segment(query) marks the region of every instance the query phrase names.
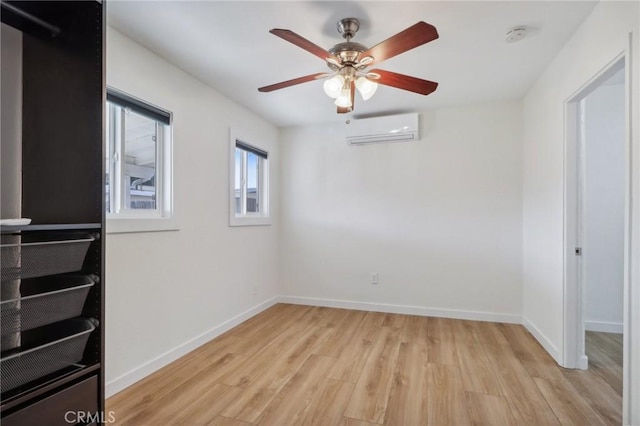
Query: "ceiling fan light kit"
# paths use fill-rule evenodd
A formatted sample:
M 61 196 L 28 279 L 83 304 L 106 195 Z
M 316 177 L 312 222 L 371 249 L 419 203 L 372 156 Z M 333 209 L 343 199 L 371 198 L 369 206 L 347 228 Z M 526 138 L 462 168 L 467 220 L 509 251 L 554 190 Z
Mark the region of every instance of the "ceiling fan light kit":
M 346 18 L 339 21 L 337 25 L 338 32 L 347 40 L 325 50 L 291 31 L 283 29 L 272 29 L 271 33 L 323 59 L 334 74 L 323 73 L 310 75 L 259 88 L 259 92 L 268 92 L 319 79 L 330 78 L 323 83 L 324 94 L 334 99 L 338 114 L 353 111 L 355 90 L 359 92 L 364 100 L 371 99 L 380 84 L 426 95 L 436 90 L 438 84 L 434 82 L 383 70 L 366 71 L 369 66 L 393 57 L 438 38 L 438 33 L 434 26 L 421 21 L 386 40 L 368 49 L 364 45 L 351 41 L 361 26 L 356 18 Z
M 352 106 L 351 97 L 350 87 L 344 87 L 341 91 L 339 96 L 335 99 L 335 105 L 342 108 L 348 108 Z
M 323 85 L 324 90 L 326 95 L 330 97 L 335 99 L 339 96 L 341 91 L 344 84 L 344 78 L 340 75 L 336 75 L 331 78 L 325 81 Z
M 378 84 L 370 80 L 366 77 L 359 77 L 356 81 L 356 87 L 362 96 L 365 101 L 372 97 L 378 88 Z

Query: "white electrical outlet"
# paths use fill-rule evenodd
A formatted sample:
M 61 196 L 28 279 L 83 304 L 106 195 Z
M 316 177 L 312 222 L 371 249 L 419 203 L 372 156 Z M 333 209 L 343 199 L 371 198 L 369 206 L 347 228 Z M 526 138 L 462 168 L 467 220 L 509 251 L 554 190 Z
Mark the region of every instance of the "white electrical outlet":
M 376 273 L 373 273 L 371 277 L 371 283 L 375 285 L 377 285 L 379 281 L 379 275 L 376 271 Z

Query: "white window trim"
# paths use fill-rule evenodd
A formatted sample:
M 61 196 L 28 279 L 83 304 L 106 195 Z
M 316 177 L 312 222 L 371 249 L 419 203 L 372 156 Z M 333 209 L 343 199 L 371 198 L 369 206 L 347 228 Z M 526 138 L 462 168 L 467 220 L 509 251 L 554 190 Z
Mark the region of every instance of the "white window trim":
M 162 178 L 156 184 L 159 197 L 158 204 L 159 208 L 152 211 L 148 211 L 128 209 L 124 212 L 114 214 L 106 213 L 106 234 L 147 232 L 170 231 L 180 230 L 176 217 L 173 202 L 173 188 L 174 184 L 173 161 L 173 114 L 169 113 L 171 117 L 168 132 L 163 132 L 161 149 L 157 153 L 157 163 L 162 165 Z M 129 97 L 136 98 L 129 94 L 109 87 L 110 91 L 122 93 Z M 142 102 L 158 108 L 163 109 L 144 100 L 137 98 Z M 121 173 L 121 163 L 116 169 L 116 173 Z M 123 145 L 117 148 L 118 154 L 123 151 Z M 125 142 L 120 137 L 121 145 Z
M 256 143 L 258 139 L 249 134 L 245 131 L 231 128 L 229 142 L 229 226 L 268 226 L 272 224 L 269 205 L 270 201 L 270 196 L 269 167 L 270 160 L 268 157 L 261 170 L 260 183 L 261 186 L 260 191 L 262 195 L 261 202 L 260 213 L 237 216 L 235 209 L 235 157 L 236 141 L 242 141 L 242 142 L 268 152 L 268 150 Z

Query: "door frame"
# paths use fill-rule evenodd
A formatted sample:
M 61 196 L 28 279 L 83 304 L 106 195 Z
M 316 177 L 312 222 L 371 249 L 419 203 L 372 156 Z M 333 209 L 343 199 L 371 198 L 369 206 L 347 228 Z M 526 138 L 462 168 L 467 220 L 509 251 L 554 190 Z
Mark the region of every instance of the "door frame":
M 585 157 L 579 153 L 584 149 L 583 128 L 583 117 L 580 117 L 580 102 L 608 78 L 620 69 L 620 64 L 623 63 L 625 76 L 625 208 L 624 270 L 623 355 L 623 418 L 629 418 L 629 387 L 631 383 L 629 365 L 630 357 L 629 332 L 631 321 L 631 309 L 630 287 L 631 283 L 632 197 L 632 141 L 631 90 L 632 72 L 630 39 L 628 45 L 568 98 L 564 101 L 564 221 L 563 252 L 564 261 L 563 326 L 563 343 L 562 366 L 568 368 L 586 369 L 588 362 L 585 352 L 585 343 L 584 312 L 585 306 L 582 271 L 582 263 L 575 251 L 581 244 L 581 227 L 584 222 L 582 209 L 578 202 L 582 199 L 584 176 L 578 176 L 580 172 L 584 173 L 584 164 L 579 164 Z

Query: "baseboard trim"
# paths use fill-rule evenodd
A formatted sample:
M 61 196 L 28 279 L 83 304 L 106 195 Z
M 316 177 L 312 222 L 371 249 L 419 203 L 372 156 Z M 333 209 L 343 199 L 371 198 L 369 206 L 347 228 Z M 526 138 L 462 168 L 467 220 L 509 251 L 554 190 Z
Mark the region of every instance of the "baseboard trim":
M 588 368 L 588 357 L 585 355 L 581 355 L 578 362 L 578 369 L 583 370 L 587 370 Z
M 469 320 L 519 324 L 522 322 L 521 316 L 517 315 L 485 312 L 457 310 L 400 305 L 350 301 L 344 300 L 289 296 L 281 296 L 278 302 L 283 303 L 349 309 L 378 312 L 426 316 L 439 317 Z
M 617 323 L 597 321 L 585 321 L 585 330 L 588 331 L 601 332 L 612 333 L 623 334 L 624 328 L 622 323 Z
M 563 365 L 560 352 L 550 341 L 545 335 L 541 332 L 530 322 L 525 318 L 523 318 L 523 325 L 534 337 L 552 357 L 559 365 Z
M 378 312 L 426 316 L 505 323 L 522 324 L 522 318 L 518 315 L 434 308 L 341 300 L 290 296 L 276 296 L 228 320 L 208 331 L 176 347 L 113 379 L 106 384 L 105 393 L 107 398 L 119 392 L 213 339 L 225 332 L 263 311 L 278 303 L 283 303 L 360 310 Z
M 208 331 L 197 336 L 127 372 L 115 378 L 106 384 L 105 393 L 107 398 L 132 385 L 147 376 L 199 347 L 234 327 L 263 311 L 278 303 L 280 298 L 276 296 L 241 313 Z

